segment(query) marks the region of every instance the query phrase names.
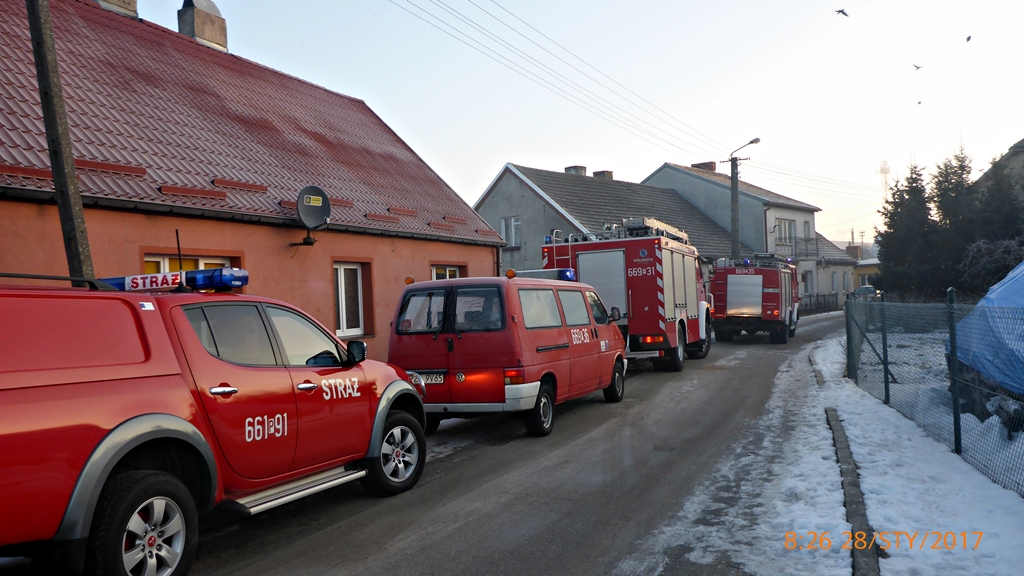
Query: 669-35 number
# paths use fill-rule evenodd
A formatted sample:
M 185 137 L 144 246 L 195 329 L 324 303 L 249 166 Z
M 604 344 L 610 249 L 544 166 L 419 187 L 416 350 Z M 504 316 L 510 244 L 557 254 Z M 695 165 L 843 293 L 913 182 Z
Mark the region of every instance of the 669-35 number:
M 245 438 L 246 442 L 251 442 L 264 440 L 273 436 L 279 438 L 288 434 L 288 413 L 268 415 L 247 418 L 245 422 Z

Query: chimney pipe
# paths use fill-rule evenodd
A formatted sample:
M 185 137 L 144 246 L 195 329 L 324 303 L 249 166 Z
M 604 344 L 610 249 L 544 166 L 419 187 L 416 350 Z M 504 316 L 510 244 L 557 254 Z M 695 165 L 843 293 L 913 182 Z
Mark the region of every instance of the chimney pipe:
M 191 37 L 204 45 L 227 53 L 227 42 L 226 23 L 213 0 L 185 0 L 182 8 L 178 12 L 179 33 Z
M 587 171 L 585 166 L 570 166 L 565 168 L 565 173 L 568 174 L 586 176 Z
M 605 170 L 603 171 L 595 171 L 593 175 L 594 178 L 610 180 L 614 180 L 613 176 L 613 172 L 609 170 Z
M 133 18 L 138 19 L 137 4 L 137 0 L 94 0 L 102 8 Z
M 712 161 L 707 162 L 703 162 L 699 163 L 691 164 L 692 169 L 693 168 L 715 172 L 716 170 L 716 162 Z

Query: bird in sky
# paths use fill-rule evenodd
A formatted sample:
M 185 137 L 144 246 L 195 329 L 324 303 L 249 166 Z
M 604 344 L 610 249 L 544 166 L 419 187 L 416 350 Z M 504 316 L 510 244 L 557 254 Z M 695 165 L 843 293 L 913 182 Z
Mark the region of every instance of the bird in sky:
M 845 9 L 840 9 L 835 11 L 837 14 L 845 16 L 849 16 L 845 11 Z
M 919 106 L 922 102 L 923 101 L 918 101 L 917 103 Z
M 919 66 L 915 64 L 912 64 L 913 68 L 914 66 L 915 70 L 918 70 L 920 69 L 924 66 Z
M 968 37 L 967 35 L 966 41 L 969 42 L 970 42 L 971 38 L 970 34 Z

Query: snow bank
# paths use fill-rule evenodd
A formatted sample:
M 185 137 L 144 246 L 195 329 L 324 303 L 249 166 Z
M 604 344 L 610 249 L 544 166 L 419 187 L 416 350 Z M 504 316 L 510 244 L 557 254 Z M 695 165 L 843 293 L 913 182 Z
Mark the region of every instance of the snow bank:
M 824 343 L 811 353 L 827 381 L 821 398 L 838 409 L 858 466 L 869 519 L 875 531 L 920 533 L 914 549 L 909 549 L 904 538 L 900 547 L 889 546 L 890 558 L 879 560 L 883 575 L 966 574 L 991 575 L 1018 575 L 1024 570 L 1024 548 L 1018 543 L 1024 531 L 1024 500 L 1014 492 L 999 487 L 940 443 L 932 439 L 914 423 L 880 402 L 842 376 L 845 363 L 844 351 L 838 340 Z M 1017 441 L 1009 442 L 997 418 L 990 418 L 983 423 L 969 414 L 962 417 L 964 445 L 993 446 L 997 449 L 1015 451 L 1024 443 Z M 939 387 L 923 387 L 919 398 L 929 412 L 943 405 L 950 413 L 948 392 Z M 958 539 L 957 549 L 931 549 L 936 537 L 930 536 L 924 549 L 918 549 L 925 531 L 954 532 Z M 959 535 L 968 532 L 968 546 L 965 550 Z M 974 549 L 977 536 L 971 532 L 983 532 L 980 544 Z M 994 442 L 1002 438 L 1003 446 Z

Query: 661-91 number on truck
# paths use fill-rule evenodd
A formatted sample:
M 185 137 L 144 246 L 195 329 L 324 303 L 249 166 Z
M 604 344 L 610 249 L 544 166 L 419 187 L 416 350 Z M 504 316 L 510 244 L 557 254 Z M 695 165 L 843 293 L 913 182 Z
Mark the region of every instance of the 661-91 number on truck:
M 284 414 L 268 415 L 247 418 L 245 422 L 245 438 L 246 442 L 250 442 L 263 440 L 273 436 L 279 438 L 288 434 L 288 413 L 282 413 Z

